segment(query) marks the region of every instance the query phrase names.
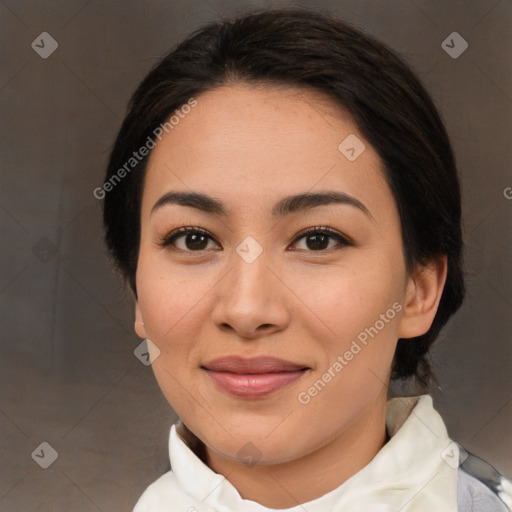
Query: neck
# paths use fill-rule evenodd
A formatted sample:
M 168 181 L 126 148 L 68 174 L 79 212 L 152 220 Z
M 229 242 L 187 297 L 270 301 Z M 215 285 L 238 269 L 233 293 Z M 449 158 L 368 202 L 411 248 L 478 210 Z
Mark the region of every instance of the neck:
M 237 490 L 243 499 L 251 500 L 269 508 L 288 508 L 314 500 L 335 489 L 369 463 L 388 440 L 385 423 L 386 396 L 371 407 L 353 424 L 319 449 L 298 459 L 276 464 L 248 466 L 224 457 L 205 447 L 206 464 L 214 471 L 225 476 Z

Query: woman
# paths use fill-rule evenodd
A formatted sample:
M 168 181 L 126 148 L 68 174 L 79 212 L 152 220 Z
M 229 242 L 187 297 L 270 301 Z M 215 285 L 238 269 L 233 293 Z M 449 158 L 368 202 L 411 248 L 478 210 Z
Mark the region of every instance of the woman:
M 343 22 L 305 10 L 276 10 L 256 13 L 207 26 L 185 40 L 150 72 L 135 92 L 112 152 L 103 191 L 106 240 L 115 262 L 129 284 L 135 301 L 135 331 L 146 342 L 156 379 L 181 421 L 171 427 L 169 446 L 172 470 L 153 483 L 139 499 L 134 512 L 193 511 L 414 511 L 507 510 L 511 509 L 510 481 L 451 440 L 428 392 L 431 376 L 427 353 L 442 327 L 462 303 L 464 293 L 459 182 L 448 136 L 430 97 L 408 67 L 383 44 Z M 388 400 L 389 380 L 413 377 L 422 385 L 425 394 Z

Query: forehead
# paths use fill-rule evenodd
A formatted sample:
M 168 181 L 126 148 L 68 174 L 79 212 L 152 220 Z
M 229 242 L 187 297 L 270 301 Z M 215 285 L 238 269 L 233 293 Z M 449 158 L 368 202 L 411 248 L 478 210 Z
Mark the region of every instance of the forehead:
M 313 90 L 302 88 L 290 88 L 237 84 L 214 89 L 196 97 L 197 105 L 186 114 L 181 115 L 177 124 L 158 141 L 150 156 L 147 168 L 143 198 L 143 212 L 152 206 L 159 197 L 169 190 L 202 192 L 223 198 L 244 210 L 268 200 L 273 203 L 285 195 L 313 192 L 317 189 L 336 189 L 355 196 L 364 202 L 380 202 L 393 201 L 383 174 L 380 158 L 363 136 L 347 111 L 337 105 L 329 98 Z M 355 159 L 348 159 L 354 152 L 346 153 L 353 147 L 360 155 Z

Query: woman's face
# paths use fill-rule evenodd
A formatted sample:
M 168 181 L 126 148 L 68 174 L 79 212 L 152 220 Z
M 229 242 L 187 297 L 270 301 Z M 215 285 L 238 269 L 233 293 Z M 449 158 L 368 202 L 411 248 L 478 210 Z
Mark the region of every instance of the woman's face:
M 313 91 L 240 85 L 221 87 L 197 97 L 197 105 L 158 142 L 149 159 L 142 198 L 140 251 L 137 272 L 136 332 L 156 345 L 161 353 L 151 365 L 164 395 L 185 424 L 214 452 L 230 459 L 259 459 L 260 463 L 285 462 L 307 455 L 354 428 L 364 428 L 376 410 L 382 416 L 396 341 L 400 337 L 404 301 L 408 283 L 403 254 L 399 215 L 377 154 L 349 116 Z M 225 357 L 252 358 L 278 358 L 297 366 L 262 365 L 213 367 L 212 360 Z M 180 204 L 159 199 L 171 192 L 202 194 L 215 202 L 215 208 Z M 339 194 L 340 201 L 287 200 L 291 195 Z M 182 227 L 200 228 L 204 233 L 168 235 Z M 317 227 L 319 232 L 300 234 L 304 229 Z

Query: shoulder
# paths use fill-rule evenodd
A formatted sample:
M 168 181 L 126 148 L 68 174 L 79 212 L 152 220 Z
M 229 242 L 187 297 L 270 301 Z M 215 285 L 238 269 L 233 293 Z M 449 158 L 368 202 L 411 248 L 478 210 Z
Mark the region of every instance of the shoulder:
M 502 475 L 489 463 L 460 447 L 460 465 L 458 469 L 457 482 L 457 494 L 458 508 L 459 512 L 508 512 L 512 511 L 512 481 Z

